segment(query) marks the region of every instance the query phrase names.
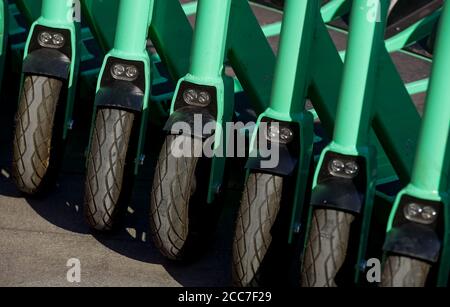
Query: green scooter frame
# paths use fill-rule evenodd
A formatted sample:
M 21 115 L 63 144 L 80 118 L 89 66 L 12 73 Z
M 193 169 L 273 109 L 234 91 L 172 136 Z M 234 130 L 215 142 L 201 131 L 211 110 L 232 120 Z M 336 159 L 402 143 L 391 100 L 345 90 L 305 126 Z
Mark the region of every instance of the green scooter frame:
M 233 245 L 233 283 L 237 286 L 248 286 L 263 283 L 260 270 L 272 240 L 271 228 L 274 224 L 281 206 L 281 194 L 294 195 L 291 199 L 283 201 L 294 211 L 292 215 L 295 222 L 302 209 L 310 165 L 312 161 L 313 131 L 313 115 L 305 109 L 308 85 L 311 79 L 310 73 L 310 53 L 317 19 L 320 13 L 318 1 L 306 1 L 286 0 L 278 58 L 275 70 L 274 80 L 269 107 L 259 116 L 250 144 L 250 158 L 247 164 L 249 171 L 239 212 Z M 261 166 L 265 158 L 260 149 L 261 137 L 266 137 L 270 147 L 279 152 L 279 163 L 274 167 L 269 169 Z M 282 188 L 290 186 L 290 190 L 296 193 L 282 193 Z
M 138 165 L 135 160 L 136 152 L 141 152 L 144 142 L 148 116 L 148 105 L 151 87 L 150 57 L 146 48 L 149 28 L 152 18 L 154 0 L 138 0 L 132 1 L 120 0 L 116 31 L 113 49 L 109 51 L 104 60 L 98 80 L 91 137 L 87 161 L 87 173 L 85 191 L 85 216 L 88 223 L 93 229 L 100 231 L 111 231 L 123 198 L 127 200 L 131 187 L 130 181 L 135 169 L 129 165 Z M 133 139 L 134 135 L 139 135 L 137 143 Z
M 14 139 L 12 173 L 17 186 L 21 192 L 32 195 L 39 193 L 49 186 L 56 173 L 63 148 L 63 144 L 66 139 L 71 126 L 79 63 L 78 47 L 79 41 L 79 24 L 73 20 L 73 7 L 71 1 L 51 0 L 43 0 L 41 16 L 33 23 L 25 46 L 19 107 L 16 117 L 16 126 Z
M 377 162 L 381 180 L 391 180 L 398 175 L 402 181 L 409 177 L 409 169 L 412 164 L 412 147 L 414 147 L 418 129 L 419 117 L 404 84 L 394 66 L 387 50 L 382 48 L 379 62 L 381 74 L 375 88 L 378 95 L 374 104 L 376 108 L 375 120 L 371 123 L 377 136 L 373 134 L 369 137 L 378 149 Z M 331 20 L 340 9 L 346 10 L 348 2 L 342 1 L 333 1 L 323 7 L 322 16 L 313 13 L 305 14 L 304 10 L 314 4 L 303 5 L 303 9 L 294 10 L 306 20 L 298 17 L 296 22 L 304 27 L 303 36 L 289 40 L 293 45 L 310 46 L 309 58 L 300 60 L 309 64 L 309 73 L 305 78 L 306 82 L 295 88 L 300 95 L 295 97 L 299 100 L 309 97 L 327 133 L 332 134 L 342 72 L 342 63 L 332 42 L 323 20 Z M 251 223 L 257 223 L 258 219 L 245 217 L 259 215 L 252 214 L 241 205 L 242 214 L 238 216 L 238 220 L 233 250 L 234 266 L 239 269 L 235 274 L 234 282 L 238 285 L 253 285 L 262 261 L 272 241 L 277 241 L 270 232 L 272 226 L 258 227 L 267 224 L 260 221 L 258 225 L 251 226 Z M 297 176 L 283 176 L 296 185 L 291 188 L 297 192 L 288 200 L 289 210 L 292 210 L 288 242 L 293 243 L 295 234 L 302 234 L 302 216 L 305 194 L 301 187 L 306 185 L 307 177 L 299 174 L 308 174 L 309 166 L 307 159 L 309 137 L 306 128 L 300 136 L 303 148 L 299 151 L 292 151 L 284 161 L 294 161 L 289 165 L 294 165 Z M 246 186 L 251 193 L 252 199 L 261 202 L 247 206 L 257 208 L 266 205 L 269 194 L 273 196 L 270 200 L 271 207 L 260 212 L 269 212 L 267 218 L 272 224 L 277 214 L 281 197 L 279 192 L 282 182 L 279 170 L 259 169 L 261 157 L 249 159 L 250 173 L 275 175 L 267 182 L 271 190 L 265 188 L 257 189 L 248 188 L 256 185 L 258 176 L 254 176 L 253 180 L 248 180 Z M 255 237 L 261 238 L 260 243 L 265 245 L 247 249 L 245 242 L 254 242 Z M 288 61 L 291 67 L 296 67 L 298 59 L 294 54 Z M 290 110 L 281 115 L 277 114 L 272 117 L 279 118 L 288 117 Z M 257 236 L 247 229 L 262 230 Z M 401 122 L 396 129 L 392 129 L 392 122 Z M 288 94 L 293 82 L 286 82 Z M 252 144 L 258 139 L 257 132 L 254 133 Z M 399 109 L 403 110 L 401 118 L 395 111 Z M 397 101 L 398 105 L 387 104 L 388 101 Z M 392 167 L 393 165 L 397 174 L 392 177 Z M 271 101 L 278 107 L 284 103 Z M 244 192 L 243 204 L 247 203 Z M 393 162 L 392 166 L 384 154 Z M 269 65 L 262 60 L 261 65 Z M 310 33 L 314 33 L 313 40 Z M 263 122 L 262 117 L 258 124 Z M 286 9 L 291 5 L 286 4 Z M 295 148 L 301 148 L 296 144 Z
M 311 198 L 311 210 L 302 268 L 302 286 L 311 287 L 319 287 L 336 286 L 335 278 L 346 260 L 350 231 L 360 233 L 360 239 L 355 241 L 359 246 L 358 259 L 357 263 L 364 259 L 375 191 L 377 169 L 376 164 L 376 150 L 369 140 L 369 131 L 373 116 L 374 91 L 379 68 L 379 55 L 384 45 L 384 34 L 389 1 L 380 1 L 380 7 L 367 5 L 367 1 L 354 1 L 351 15 L 348 47 L 344 67 L 343 80 L 339 99 L 334 133 L 332 141 L 322 152 L 315 173 Z M 358 229 L 350 226 L 356 219 L 360 224 Z M 376 10 L 373 19 L 368 18 L 373 11 Z M 356 282 L 360 271 L 356 268 Z M 333 263 L 328 262 L 329 257 L 333 257 Z
M 255 277 L 259 276 L 258 270 L 267 251 L 278 238 L 273 237 L 272 224 L 277 216 L 281 201 L 288 204 L 280 206 L 291 211 L 291 225 L 289 231 L 289 243 L 294 243 L 294 238 L 303 233 L 305 223 L 302 217 L 304 205 L 309 165 L 308 154 L 312 137 L 308 135 L 307 119 L 298 133 L 300 141 L 294 142 L 283 152 L 287 153 L 281 161 L 289 161 L 287 169 L 291 172 L 294 166 L 294 176 L 286 176 L 285 172 L 280 172 L 287 164 L 280 165 L 278 169 L 267 169 L 259 167 L 262 157 L 258 157 L 258 148 L 254 148 L 258 135 L 259 127 L 254 132 L 251 151 L 256 152 L 247 164 L 251 174 L 245 188 L 250 193 L 244 193 L 237 225 L 233 250 L 235 285 L 254 285 Z M 295 4 L 301 7 L 294 8 L 298 15 L 291 19 L 297 22 L 297 27 L 303 30 L 303 36 L 296 36 L 301 32 L 296 28 L 292 33 L 292 38 L 285 40 L 285 44 L 305 48 L 300 51 L 292 51 L 291 57 L 285 61 L 291 64 L 299 61 L 296 52 L 302 55 L 301 63 L 306 63 L 298 74 L 299 82 L 295 84 L 296 93 L 295 98 L 300 104 L 292 103 L 292 110 L 301 110 L 304 105 L 303 97 L 309 97 L 327 134 L 332 135 L 342 74 L 342 63 L 326 28 L 323 20 L 331 20 L 340 12 L 345 12 L 349 6 L 349 1 L 331 1 L 322 8 L 322 16 L 313 12 L 312 8 L 319 4 Z M 374 87 L 375 98 L 375 116 L 372 124 L 375 134 L 371 132 L 370 139 L 377 149 L 377 163 L 379 174 L 379 182 L 388 182 L 399 177 L 402 181 L 409 177 L 412 154 L 410 144 L 414 144 L 416 140 L 415 131 L 418 131 L 419 116 L 397 71 L 383 43 L 378 60 L 380 74 Z M 283 114 L 268 109 L 269 116 L 295 122 L 290 116 L 289 99 L 270 102 L 283 110 Z M 282 84 L 286 86 L 286 91 L 290 96 L 294 80 L 292 74 L 287 73 L 293 69 L 278 63 L 277 72 L 281 67 L 285 67 L 286 79 L 281 73 L 275 78 L 273 92 L 275 92 L 277 79 L 283 80 Z M 284 179 L 288 179 L 287 190 L 296 190 L 295 194 L 281 192 L 285 187 Z M 286 2 L 285 19 L 290 15 L 289 8 L 292 4 Z M 252 214 L 247 208 L 263 208 L 268 207 Z M 278 93 L 283 93 L 284 88 L 279 85 Z M 257 212 L 268 212 L 266 216 L 260 216 Z M 244 242 L 253 242 L 254 247 L 250 247 Z M 268 224 L 257 218 L 267 218 Z M 292 195 L 291 199 L 285 199 L 285 194 Z M 402 117 L 395 111 L 402 109 Z M 389 103 L 392 99 L 396 101 L 396 105 Z M 400 123 L 393 128 L 392 122 Z M 416 26 L 420 31 L 424 32 L 420 26 Z M 396 174 L 391 173 L 394 166 Z M 264 121 L 260 118 L 258 125 Z M 254 241 L 255 236 L 261 240 Z M 372 170 L 375 166 L 368 165 Z M 304 13 L 308 7 L 308 14 Z M 415 36 L 410 33 L 409 38 Z M 281 45 L 280 55 L 283 49 Z M 304 71 L 308 71 L 305 77 Z
M 1 92 L 5 61 L 8 37 L 8 20 L 9 16 L 8 11 L 8 7 L 7 3 L 3 0 L 1 1 L 0 2 L 0 90 Z
M 387 255 L 382 276 L 382 286 L 407 287 L 423 287 L 426 283 L 432 267 L 437 273 L 437 279 L 427 281 L 442 286 L 447 286 L 450 270 L 450 243 L 449 210 L 450 200 L 448 192 L 449 186 L 450 154 L 450 106 L 447 74 L 450 67 L 448 56 L 450 49 L 450 3 L 446 2 L 442 16 L 435 49 L 432 73 L 418 145 L 410 183 L 398 194 L 391 212 L 384 249 Z
M 171 107 L 171 114 L 164 128 L 168 133 L 157 164 L 152 188 L 150 224 L 155 244 L 164 255 L 173 260 L 179 260 L 192 256 L 194 243 L 203 238 L 209 227 L 215 224 L 214 212 L 217 207 L 212 205 L 221 187 L 226 159 L 225 155 L 214 155 L 210 157 L 201 157 L 192 151 L 179 156 L 175 154 L 174 145 L 179 142 L 190 149 L 201 148 L 209 141 L 213 151 L 225 149 L 224 142 L 227 138 L 225 124 L 232 121 L 234 106 L 234 84 L 233 79 L 224 75 L 224 61 L 226 53 L 229 19 L 232 0 L 198 0 L 198 6 L 189 73 L 178 81 Z M 213 129 L 208 132 L 203 130 L 208 125 Z M 172 220 L 174 216 L 178 217 L 176 221 Z M 178 129 L 181 125 L 185 128 Z

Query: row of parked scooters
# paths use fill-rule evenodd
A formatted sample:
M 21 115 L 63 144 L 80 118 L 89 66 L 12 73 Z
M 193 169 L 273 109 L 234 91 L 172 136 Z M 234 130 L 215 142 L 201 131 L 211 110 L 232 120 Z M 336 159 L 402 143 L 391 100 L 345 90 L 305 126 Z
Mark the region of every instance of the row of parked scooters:
M 235 93 L 245 92 L 258 116 L 255 125 L 242 127 L 236 134 L 246 136 L 246 177 L 236 221 L 232 252 L 233 283 L 237 286 L 255 286 L 273 283 L 282 266 L 298 274 L 294 277 L 303 287 L 316 287 L 367 284 L 368 259 L 376 257 L 383 263 L 380 286 L 447 286 L 450 269 L 449 153 L 450 107 L 450 56 L 450 3 L 442 0 L 332 0 L 328 1 L 310 0 L 261 1 L 283 12 L 282 22 L 260 26 L 249 2 L 245 0 L 201 0 L 181 3 L 177 0 L 40 0 L 16 0 L 15 4 L 32 23 L 24 49 L 21 86 L 13 140 L 12 177 L 19 190 L 30 196 L 51 193 L 71 128 L 77 90 L 86 79 L 97 79 L 89 144 L 87 152 L 84 214 L 88 224 L 94 231 L 109 232 L 115 228 L 130 194 L 133 178 L 142 166 L 148 124 L 155 112 L 166 121 L 163 131 L 165 138 L 156 166 L 151 191 L 150 222 L 153 241 L 162 254 L 173 260 L 192 259 L 208 241 L 218 221 L 230 157 L 216 153 L 235 151 L 236 143 L 228 141 L 233 132 L 227 131 L 227 124 L 236 121 Z M 393 61 L 394 52 L 432 63 L 431 78 L 405 83 Z M 100 70 L 79 69 L 92 58 L 85 43 L 88 36 L 93 37 L 104 56 Z M 347 50 L 338 52 L 330 32 L 348 34 Z M 424 115 L 420 115 L 413 101 L 413 94 L 427 93 Z M 176 85 L 173 90 L 156 95 L 154 89 L 170 80 Z M 267 38 L 280 34 L 278 53 L 274 54 Z M 197 154 L 206 147 L 212 148 L 213 155 Z M 194 30 L 187 19 L 194 13 L 196 19 Z M 400 191 L 390 189 L 398 181 L 404 188 Z M 9 5 L 1 0 L 5 20 Z M 170 109 L 164 109 L 164 101 L 170 99 Z M 80 8 L 83 24 L 76 16 Z M 150 53 L 149 40 L 156 51 Z M 316 135 L 318 125 L 324 134 Z

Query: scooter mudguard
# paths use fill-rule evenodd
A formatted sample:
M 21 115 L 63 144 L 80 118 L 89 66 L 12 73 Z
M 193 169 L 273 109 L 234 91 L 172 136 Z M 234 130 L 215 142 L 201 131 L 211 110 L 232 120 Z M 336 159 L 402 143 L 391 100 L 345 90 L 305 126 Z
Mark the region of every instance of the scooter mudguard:
M 34 74 L 47 76 L 65 80 L 69 79 L 72 59 L 72 47 L 70 43 L 66 43 L 62 48 L 52 48 L 40 45 L 38 36 L 40 32 L 47 31 L 50 33 L 57 32 L 63 36 L 66 42 L 71 42 L 71 34 L 69 30 L 61 29 L 54 29 L 38 25 L 35 28 L 29 44 L 27 55 L 23 63 L 23 72 L 27 74 Z
M 71 61 L 67 56 L 59 51 L 50 49 L 39 49 L 27 55 L 23 63 L 23 72 L 26 74 L 30 74 L 43 75 L 51 77 L 55 77 L 61 79 L 67 80 L 69 78 Z
M 311 205 L 314 207 L 320 207 L 345 211 L 357 214 L 361 213 L 365 203 L 365 198 L 367 194 L 367 167 L 365 158 L 360 156 L 349 156 L 336 153 L 329 151 L 325 156 L 318 174 L 317 180 L 317 184 L 313 190 L 311 196 Z M 346 177 L 345 173 L 341 174 L 334 174 L 329 166 L 334 160 L 339 160 L 346 164 L 352 162 L 356 163 L 359 167 L 358 173 L 353 177 Z
M 300 138 L 305 137 L 301 135 L 300 123 L 292 122 L 288 122 L 272 119 L 268 117 L 263 117 L 258 125 L 258 138 L 262 137 L 266 138 L 267 133 L 263 131 L 261 124 L 265 123 L 265 124 L 270 125 L 273 123 L 278 123 L 280 127 L 286 127 L 293 132 L 294 138 L 293 140 L 286 144 L 268 141 L 268 145 L 270 146 L 270 153 L 277 152 L 279 156 L 277 166 L 268 165 L 273 157 L 270 157 L 259 149 L 256 154 L 251 154 L 247 161 L 246 168 L 250 170 L 255 170 L 267 173 L 283 176 L 290 176 L 295 174 L 299 161 L 300 154 L 299 149 L 301 146 Z
M 102 87 L 97 93 L 95 100 L 96 106 L 119 108 L 130 110 L 138 112 L 141 112 L 144 100 L 144 92 L 138 87 L 132 83 L 126 81 L 116 80 L 109 86 Z
M 116 58 L 111 56 L 107 60 L 99 88 L 96 95 L 95 104 L 98 107 L 108 107 L 125 109 L 137 112 L 141 112 L 143 108 L 145 97 L 146 82 L 145 77 L 145 66 L 143 62 L 139 61 L 133 61 Z M 117 64 L 136 67 L 138 73 L 136 79 L 130 80 L 122 80 L 113 77 L 112 67 Z
M 247 169 L 256 170 L 277 175 L 284 176 L 289 176 L 293 174 L 297 166 L 298 162 L 298 155 L 294 155 L 289 149 L 287 145 L 278 145 L 279 158 L 279 162 L 276 168 L 267 168 L 263 167 L 264 163 L 268 158 L 263 156 L 259 154 L 255 157 L 250 157 L 247 162 L 246 167 Z
M 398 207 L 395 214 L 391 230 L 388 232 L 384 247 L 385 252 L 407 256 L 434 263 L 438 262 L 444 236 L 444 225 L 443 210 L 444 206 L 441 202 L 421 199 L 411 196 L 405 194 L 400 200 Z M 414 203 L 417 206 L 433 208 L 436 213 L 436 217 L 431 223 L 422 223 L 419 218 L 417 221 L 407 215 L 407 206 L 409 206 Z
M 383 248 L 385 252 L 406 256 L 423 260 L 429 262 L 435 263 L 438 261 L 442 243 L 437 233 L 428 227 L 419 224 L 409 223 L 392 229 L 387 236 L 385 244 Z
M 365 199 L 365 193 L 359 191 L 356 185 L 351 180 L 333 179 L 329 179 L 318 184 L 313 190 L 311 200 L 311 205 L 314 207 L 319 207 L 331 209 L 336 209 L 340 211 L 345 211 L 359 214 L 363 207 Z
M 181 134 L 188 135 L 203 139 L 206 139 L 214 135 L 214 130 L 208 131 L 204 131 L 203 128 L 208 125 L 215 125 L 210 127 L 215 127 L 217 123 L 215 117 L 207 109 L 199 107 L 191 106 L 186 106 L 188 107 L 183 107 L 173 112 L 166 123 L 163 130 L 170 134 L 179 135 Z M 195 120 L 197 116 L 199 120 Z

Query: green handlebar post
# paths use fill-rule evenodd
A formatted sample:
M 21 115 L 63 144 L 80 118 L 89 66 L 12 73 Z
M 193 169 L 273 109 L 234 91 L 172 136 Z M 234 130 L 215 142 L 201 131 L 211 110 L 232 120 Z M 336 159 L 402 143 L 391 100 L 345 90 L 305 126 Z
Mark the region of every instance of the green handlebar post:
M 231 0 L 200 0 L 198 2 L 196 26 L 195 30 L 190 71 L 192 75 L 208 78 L 218 78 L 222 72 L 226 45 L 226 41 L 223 37 L 227 37 L 228 26 L 231 4 Z M 207 48 L 204 46 L 210 46 Z
M 441 191 L 447 189 L 446 163 L 446 152 L 449 147 L 450 111 L 450 79 L 448 75 L 450 68 L 450 2 L 446 1 L 441 19 L 441 23 L 434 55 L 432 74 L 425 109 L 413 171 L 411 182 L 412 185 L 421 189 L 429 191 Z
M 54 22 L 58 22 L 63 23 L 72 22 L 73 18 L 73 1 L 69 0 L 44 0 L 42 3 L 41 15 L 43 19 L 51 20 Z
M 278 59 L 284 59 L 277 61 L 274 80 L 271 97 L 270 108 L 274 111 L 281 114 L 293 114 L 301 112 L 304 108 L 301 102 L 305 100 L 306 89 L 303 89 L 302 97 L 298 97 L 296 91 L 296 84 L 307 84 L 308 73 L 308 61 L 309 55 L 313 32 L 313 25 L 307 23 L 314 19 L 310 14 L 319 14 L 319 4 L 317 0 L 300 1 L 296 0 L 288 0 L 285 4 L 285 10 L 281 32 L 281 38 Z
M 384 46 L 384 34 L 389 0 L 376 1 L 372 1 L 373 6 L 366 0 L 355 0 L 352 9 L 350 25 L 348 46 L 344 68 L 343 78 L 337 111 L 336 121 L 334 135 L 334 142 L 339 145 L 346 148 L 354 148 L 368 143 L 369 129 L 371 125 L 372 114 L 371 110 L 373 100 L 379 62 L 378 56 L 382 47 Z
M 118 19 L 114 43 L 114 49 L 115 49 L 125 52 L 133 53 L 138 52 L 140 53 L 146 49 L 146 43 L 148 35 L 149 21 L 151 20 L 151 16 L 153 5 L 153 0 L 136 0 L 130 1 L 120 0 Z M 133 33 L 130 33 L 130 29 L 133 29 Z

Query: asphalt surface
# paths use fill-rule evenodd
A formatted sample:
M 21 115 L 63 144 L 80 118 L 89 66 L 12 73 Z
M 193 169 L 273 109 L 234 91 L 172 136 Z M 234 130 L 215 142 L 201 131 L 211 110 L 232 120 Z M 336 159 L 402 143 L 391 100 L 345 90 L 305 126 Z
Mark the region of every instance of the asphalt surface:
M 243 174 L 238 171 L 241 160 L 234 163 L 232 175 L 236 177 L 227 186 L 227 205 L 222 215 L 214 241 L 204 254 L 194 262 L 186 264 L 173 263 L 161 256 L 153 245 L 148 233 L 149 194 L 151 186 L 152 171 L 161 141 L 161 137 L 158 133 L 160 127 L 151 127 L 147 149 L 147 159 L 136 182 L 124 221 L 118 231 L 108 236 L 91 233 L 84 222 L 82 214 L 84 182 L 84 153 L 87 143 L 91 106 L 88 100 L 83 100 L 77 105 L 75 125 L 68 142 L 63 165 L 57 185 L 46 197 L 38 199 L 27 198 L 17 192 L 10 177 L 12 127 L 17 98 L 17 78 L 8 77 L 1 100 L 2 110 L 0 114 L 0 286 L 219 286 L 228 286 L 231 281 L 231 235 L 233 231 L 233 220 L 240 196 L 240 186 L 238 178 Z M 396 62 L 405 67 L 403 73 L 405 80 L 414 80 L 428 74 L 429 64 L 395 55 Z M 68 283 L 66 276 L 69 269 L 66 262 L 73 258 L 79 259 L 81 264 L 81 283 Z M 279 20 L 281 15 L 272 11 L 255 9 L 257 15 L 262 24 Z M 345 36 L 334 32 L 333 37 L 340 50 L 345 48 Z M 419 106 L 423 101 L 423 94 L 414 98 Z M 271 38 L 271 45 L 276 49 L 278 38 Z

